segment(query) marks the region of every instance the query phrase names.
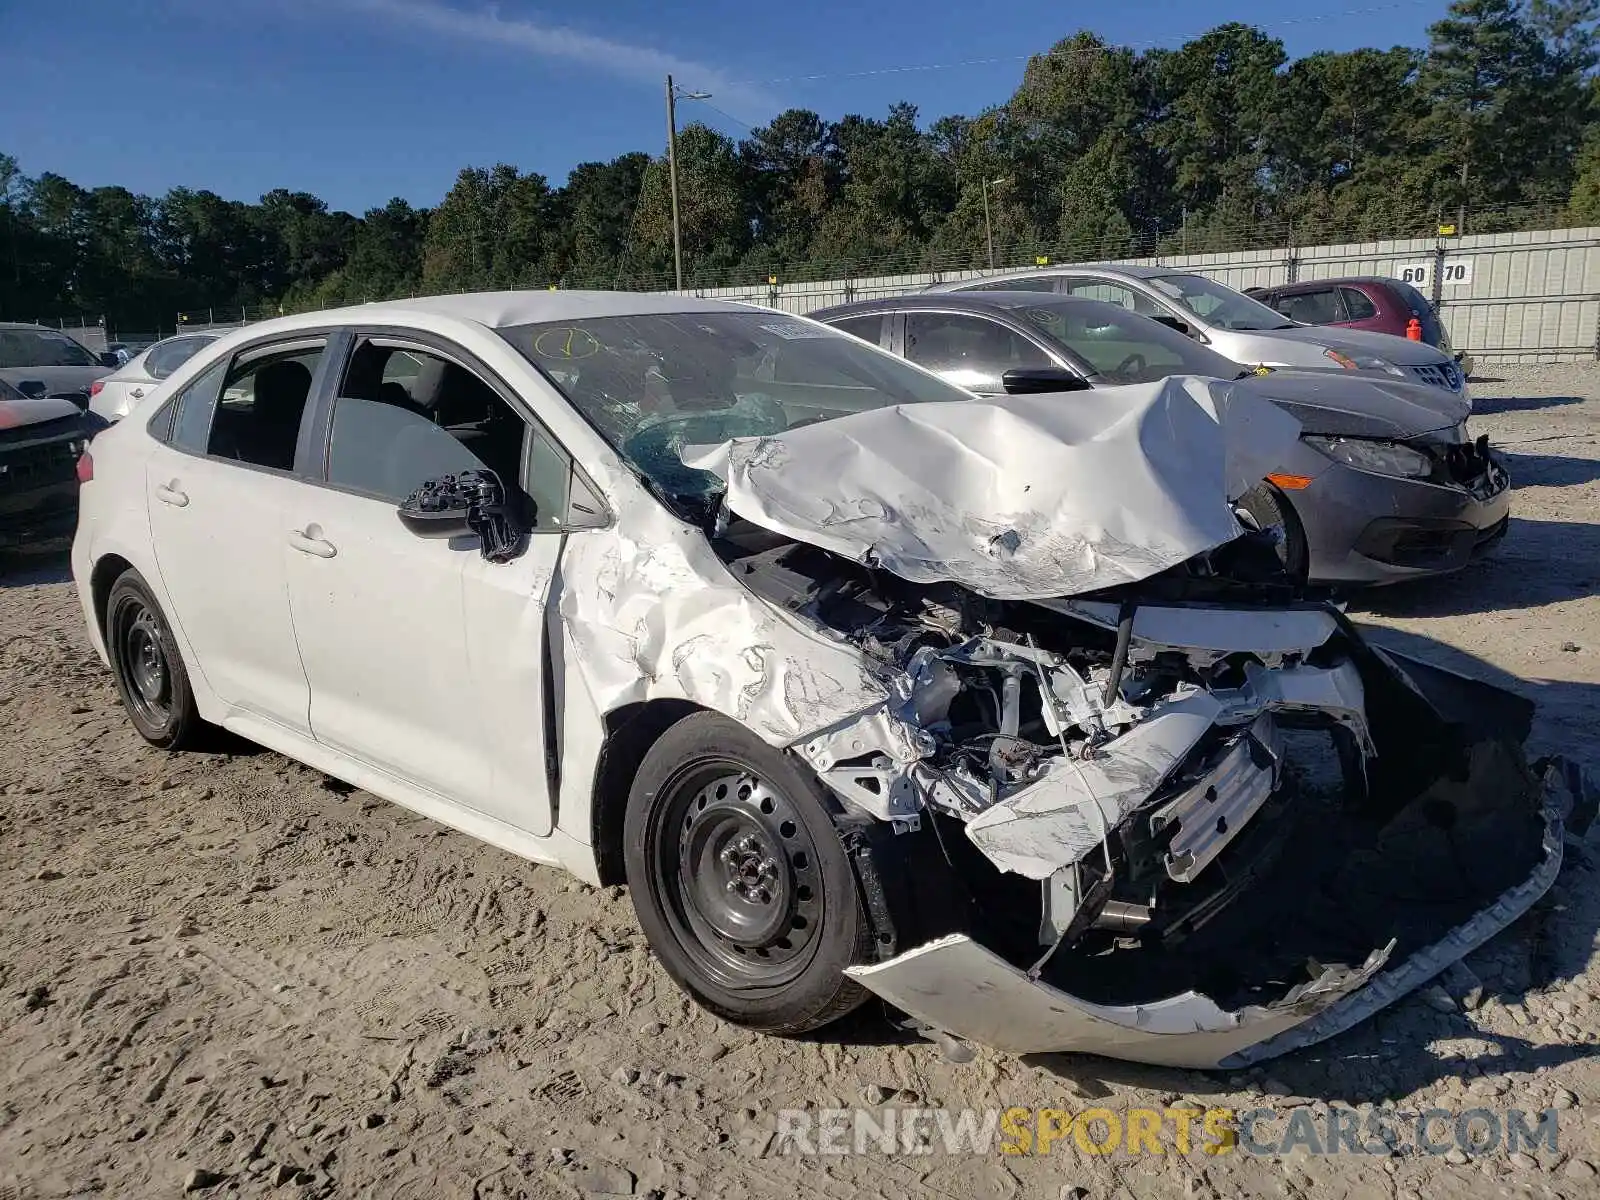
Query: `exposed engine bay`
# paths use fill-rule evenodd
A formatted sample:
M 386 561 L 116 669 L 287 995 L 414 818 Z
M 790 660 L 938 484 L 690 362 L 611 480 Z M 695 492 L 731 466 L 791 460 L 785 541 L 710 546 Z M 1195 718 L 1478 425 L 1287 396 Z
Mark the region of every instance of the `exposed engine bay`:
M 1268 534 L 1255 531 L 1140 582 L 1060 600 L 993 600 L 954 583 L 918 584 L 739 519 L 725 520 L 714 545 L 737 579 L 776 606 L 851 642 L 890 685 L 890 701 L 793 746 L 840 800 L 840 825 L 857 833 L 856 859 L 884 961 L 856 970 L 863 983 L 929 1023 L 1015 1051 L 1115 1046 L 1124 1057 L 1187 1062 L 1251 1061 L 1337 1032 L 1461 956 L 1457 948 L 1427 970 L 1429 947 L 1498 929 L 1484 914 L 1520 886 L 1540 895 L 1560 864 L 1559 819 L 1584 804 L 1581 783 L 1560 815 L 1521 751 L 1533 707 L 1505 691 L 1372 648 L 1334 606 L 1297 598 L 1276 573 Z M 1401 961 L 1418 978 L 1379 1001 L 1367 985 Z M 1142 1038 L 1161 1032 L 1199 1035 L 1183 1042 Z

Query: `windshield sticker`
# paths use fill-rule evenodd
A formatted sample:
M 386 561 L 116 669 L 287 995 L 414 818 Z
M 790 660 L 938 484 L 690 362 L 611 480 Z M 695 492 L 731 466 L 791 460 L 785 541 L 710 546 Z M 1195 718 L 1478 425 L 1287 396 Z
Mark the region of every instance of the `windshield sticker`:
M 594 336 L 581 328 L 563 327 L 545 330 L 533 342 L 533 352 L 543 358 L 559 360 L 576 360 L 589 357 L 599 352 L 602 347 Z
M 787 340 L 822 338 L 832 336 L 832 331 L 821 327 L 816 327 L 797 321 L 789 322 L 773 322 L 761 324 L 760 328 Z

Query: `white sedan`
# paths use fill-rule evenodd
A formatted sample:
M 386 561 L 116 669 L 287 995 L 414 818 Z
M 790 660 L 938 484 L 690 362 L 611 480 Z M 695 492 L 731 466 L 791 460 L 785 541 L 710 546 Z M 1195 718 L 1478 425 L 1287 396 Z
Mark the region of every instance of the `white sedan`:
M 116 371 L 90 384 L 89 409 L 109 422 L 120 420 L 134 405 L 199 351 L 214 342 L 220 334 L 209 332 L 197 332 L 175 336 L 155 343 L 126 361 Z
M 574 292 L 455 296 L 305 314 L 236 331 L 205 347 L 90 446 L 72 563 L 90 633 L 140 734 L 160 748 L 192 747 L 218 725 L 513 852 L 601 884 L 629 883 L 642 927 L 671 977 L 711 1012 L 758 1029 L 790 1033 L 829 1022 L 875 991 L 928 1026 L 1015 1051 L 1077 1050 L 1194 1066 L 1244 1064 L 1338 1033 L 1504 927 L 1547 889 L 1560 863 L 1563 819 L 1589 810 L 1556 765 L 1530 773 L 1520 753 L 1531 707 L 1516 696 L 1370 649 L 1337 610 L 1295 599 L 1264 536 L 1243 526 L 1233 506 L 1298 426 L 1220 381 L 1193 378 L 1054 396 L 1047 379 L 1017 376 L 1021 395 L 979 401 L 874 346 L 814 322 L 748 306 L 675 297 Z

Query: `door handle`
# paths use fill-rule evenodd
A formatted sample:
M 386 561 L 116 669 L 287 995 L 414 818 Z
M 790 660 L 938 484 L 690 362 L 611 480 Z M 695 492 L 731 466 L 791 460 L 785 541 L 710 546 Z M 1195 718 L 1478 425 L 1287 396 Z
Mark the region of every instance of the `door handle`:
M 337 550 L 333 544 L 320 536 L 320 530 L 313 527 L 303 531 L 293 529 L 289 534 L 289 544 L 300 552 L 321 558 L 330 559 L 336 556 Z
M 176 480 L 171 484 L 157 485 L 154 490 L 157 498 L 164 503 L 177 507 L 186 507 L 189 502 L 188 496 L 176 486 Z

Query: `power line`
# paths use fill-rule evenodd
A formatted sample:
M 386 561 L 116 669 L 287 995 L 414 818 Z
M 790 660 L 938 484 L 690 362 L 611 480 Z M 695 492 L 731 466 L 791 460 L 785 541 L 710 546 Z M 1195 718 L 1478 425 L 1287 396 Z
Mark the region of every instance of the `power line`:
M 926 64 L 909 64 L 844 72 L 828 72 L 767 78 L 738 80 L 722 85 L 726 87 L 747 87 L 942 71 L 1023 62 L 1038 58 L 1060 61 L 1100 54 L 1124 48 L 1159 48 L 1177 42 L 1181 44 L 1198 39 L 1211 30 L 1175 35 L 1166 38 L 1035 54 L 1008 55 Z M 1390 3 L 1289 18 L 1270 22 L 1250 22 L 1251 28 L 1265 30 L 1317 23 L 1349 17 L 1357 17 L 1433 5 L 1436 0 L 1394 0 Z

